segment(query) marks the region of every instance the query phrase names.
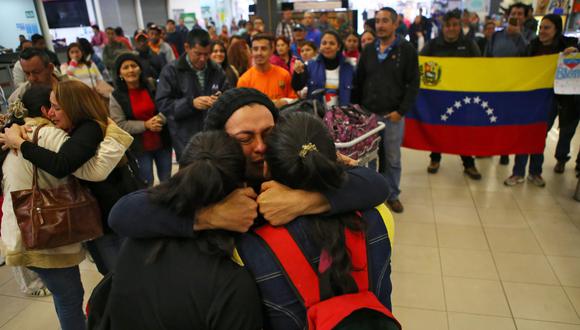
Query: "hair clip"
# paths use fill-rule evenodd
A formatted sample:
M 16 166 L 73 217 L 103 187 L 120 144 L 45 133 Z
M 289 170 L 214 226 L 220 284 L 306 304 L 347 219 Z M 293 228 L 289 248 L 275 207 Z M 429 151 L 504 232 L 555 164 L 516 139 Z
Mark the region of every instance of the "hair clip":
M 314 151 L 318 151 L 317 147 L 313 143 L 310 143 L 302 145 L 302 147 L 299 153 L 299 156 L 304 159 L 308 153 Z
M 8 112 L 12 117 L 20 119 L 24 118 L 28 113 L 28 110 L 24 105 L 20 99 L 15 99 L 17 100 L 13 102 L 9 105 Z

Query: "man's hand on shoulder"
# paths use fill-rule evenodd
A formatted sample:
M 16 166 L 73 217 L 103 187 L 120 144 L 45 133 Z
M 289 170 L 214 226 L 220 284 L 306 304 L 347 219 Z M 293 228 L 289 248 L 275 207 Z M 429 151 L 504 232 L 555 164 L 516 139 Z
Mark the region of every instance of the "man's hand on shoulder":
M 327 199 L 320 193 L 294 189 L 288 187 L 275 181 L 269 181 L 262 184 L 261 192 L 257 200 L 260 212 L 269 223 L 274 226 L 281 226 L 293 220 L 298 216 L 323 213 L 330 210 L 330 205 Z
M 251 188 L 240 188 L 235 190 L 219 202 L 201 209 L 196 214 L 196 218 L 194 224 L 194 230 L 222 229 L 242 233 L 247 232 L 253 224 L 257 214 L 258 205 L 256 201 L 257 194 Z

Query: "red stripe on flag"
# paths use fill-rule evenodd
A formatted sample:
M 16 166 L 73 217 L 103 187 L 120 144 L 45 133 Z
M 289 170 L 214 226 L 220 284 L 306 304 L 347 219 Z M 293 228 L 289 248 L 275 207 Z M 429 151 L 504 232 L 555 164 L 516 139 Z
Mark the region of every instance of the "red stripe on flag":
M 405 118 L 405 133 L 403 143 L 404 147 L 415 149 L 453 154 L 481 156 L 516 154 L 532 154 L 543 153 L 545 144 L 547 124 L 543 123 L 524 125 L 480 126 L 461 126 L 425 124 L 415 119 Z

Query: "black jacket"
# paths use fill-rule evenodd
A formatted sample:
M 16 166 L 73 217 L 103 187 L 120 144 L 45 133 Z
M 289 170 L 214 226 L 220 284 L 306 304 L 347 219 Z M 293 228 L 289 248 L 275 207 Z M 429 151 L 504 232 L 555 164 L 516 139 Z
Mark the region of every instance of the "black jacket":
M 143 68 L 144 74 L 146 78 L 152 78 L 155 80 L 157 80 L 163 68 L 167 63 L 165 56 L 161 55 L 154 54 L 148 46 L 146 51 L 138 51 L 138 55 L 141 60 L 141 63 Z
M 425 56 L 450 57 L 476 57 L 481 56 L 479 48 L 473 40 L 462 36 L 460 36 L 458 40 L 454 42 L 446 42 L 441 35 L 440 37 L 433 39 L 424 47 L 420 53 L 420 55 Z
M 127 120 L 133 120 L 135 119 L 130 99 L 128 92 L 125 88 L 117 88 L 113 91 L 112 95 L 119 104 L 124 113 Z M 143 134 L 132 134 L 134 140 L 130 147 L 130 149 L 136 157 L 143 153 Z M 163 147 L 171 147 L 171 140 L 168 129 L 164 128 L 160 133 Z M 152 86 L 146 86 L 148 92 L 153 102 L 155 99 L 155 88 Z M 156 108 L 156 114 L 159 112 Z
M 202 130 L 207 111 L 198 110 L 193 107 L 193 99 L 202 96 L 207 96 L 211 95 L 217 91 L 223 91 L 229 88 L 224 71 L 212 61 L 208 60 L 205 72 L 205 88 L 202 90 L 195 71 L 189 65 L 186 60 L 187 52 L 171 64 L 165 66 L 162 71 L 160 76 L 155 99 L 158 111 L 164 114 L 167 119 L 167 123 L 172 140 L 172 144 L 178 159 L 187 143 L 191 137 Z
M 355 88 L 352 96 L 353 103 L 358 103 L 371 112 L 383 115 L 395 111 L 403 115 L 413 107 L 419 88 L 418 54 L 412 44 L 403 39 L 399 38 L 387 58 L 383 62 L 379 62 L 375 43 L 366 46 L 360 57 L 357 68 Z

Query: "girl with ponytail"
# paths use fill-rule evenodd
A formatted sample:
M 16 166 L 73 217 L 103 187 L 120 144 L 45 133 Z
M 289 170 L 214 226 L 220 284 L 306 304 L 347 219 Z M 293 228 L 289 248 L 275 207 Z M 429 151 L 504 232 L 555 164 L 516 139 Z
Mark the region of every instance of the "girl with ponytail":
M 360 270 L 351 260 L 351 255 L 359 251 L 349 251 L 346 241 L 346 231 L 359 235 L 363 233 L 366 240 L 370 289 L 385 308 L 391 309 L 390 253 L 391 245 L 387 224 L 392 222 L 392 216 L 384 205 L 371 210 L 362 210 L 356 213 L 301 216 L 284 226 L 319 277 L 320 300 L 360 292 L 356 282 L 351 273 Z M 303 112 L 296 112 L 281 116 L 266 141 L 268 148 L 265 155 L 266 165 L 272 179 L 293 189 L 321 192 L 337 190 L 346 178 L 346 166 L 338 162 L 336 149 L 328 131 L 320 119 Z M 255 232 L 242 236 L 237 245 L 242 259 L 256 279 L 263 301 L 265 314 L 264 329 L 305 329 L 308 324 L 305 306 L 287 269 L 268 239 L 268 235 L 273 233 L 258 228 Z M 372 329 L 377 323 L 371 314 L 357 314 L 354 318 L 344 322 L 356 323 L 356 329 Z M 298 259 L 289 259 L 288 264 L 296 264 Z M 314 283 L 301 283 L 308 287 L 316 287 Z

